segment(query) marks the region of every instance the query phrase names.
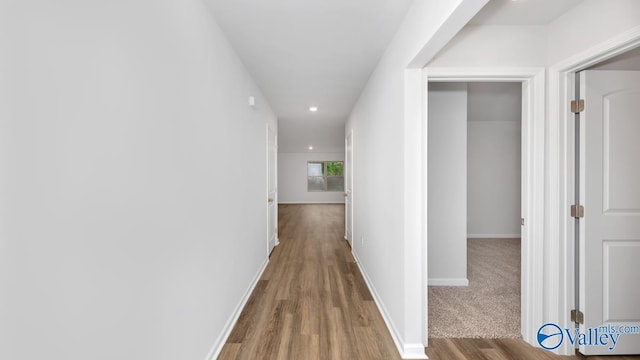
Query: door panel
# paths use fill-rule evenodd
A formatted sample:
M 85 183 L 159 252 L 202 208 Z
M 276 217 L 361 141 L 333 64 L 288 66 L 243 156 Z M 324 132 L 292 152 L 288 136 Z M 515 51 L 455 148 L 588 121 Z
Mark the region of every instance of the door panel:
M 605 240 L 603 244 L 603 322 L 622 322 L 632 319 L 640 319 L 640 288 L 636 285 L 631 285 L 627 280 L 627 273 L 640 274 L 640 240 L 619 241 Z M 635 280 L 637 284 L 637 276 Z
M 633 154 L 640 155 L 640 142 L 638 138 L 640 134 L 640 122 L 636 113 L 637 103 L 640 98 L 640 91 L 622 91 L 603 95 L 603 139 L 604 145 L 603 149 L 604 173 L 604 212 L 608 215 L 615 213 L 640 213 L 640 162 L 636 156 L 628 156 Z
M 353 242 L 352 238 L 353 230 L 353 195 L 352 191 L 353 185 L 353 131 L 351 130 L 346 137 L 345 146 L 345 176 L 346 174 L 345 183 L 345 238 L 353 248 Z
M 267 161 L 268 165 L 268 182 L 267 186 L 268 192 L 267 206 L 268 220 L 268 253 L 270 254 L 273 249 L 279 243 L 277 235 L 277 135 L 270 125 L 267 125 L 267 151 L 268 157 Z
M 640 326 L 640 288 L 637 283 L 640 276 L 640 155 L 640 118 L 634 110 L 640 102 L 640 72 L 616 71 L 585 71 L 580 73 L 580 92 L 585 101 L 585 110 L 580 116 L 580 165 L 580 199 L 585 208 L 584 218 L 580 222 L 579 257 L 580 309 L 584 314 L 584 324 L 580 324 L 580 334 L 590 334 L 589 330 L 608 325 Z M 619 334 L 619 339 L 613 350 L 610 346 L 602 346 L 602 342 L 578 343 L 580 352 L 586 355 L 640 354 L 640 334 Z

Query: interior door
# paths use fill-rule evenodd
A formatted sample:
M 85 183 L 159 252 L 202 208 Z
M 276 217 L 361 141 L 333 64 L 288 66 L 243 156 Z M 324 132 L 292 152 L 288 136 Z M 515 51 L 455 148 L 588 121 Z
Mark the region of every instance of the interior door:
M 267 200 L 268 228 L 268 254 L 270 254 L 274 248 L 279 243 L 277 233 L 277 135 L 271 126 L 267 124 L 267 153 L 268 173 L 267 190 L 268 196 Z
M 640 220 L 640 117 L 637 110 L 640 103 L 640 71 L 582 71 L 580 75 L 580 95 L 585 100 L 584 111 L 580 114 L 579 197 L 584 209 L 584 216 L 579 222 L 579 306 L 585 321 L 578 327 L 583 337 L 577 339 L 580 353 L 587 355 L 606 354 L 640 354 L 640 334 L 627 334 L 635 331 L 640 324 Z M 617 344 L 613 344 L 612 336 L 618 336 Z M 612 334 L 613 328 L 624 331 Z
M 351 130 L 347 135 L 345 142 L 345 195 L 345 238 L 353 248 L 353 242 L 352 238 L 353 230 L 353 196 L 352 192 L 353 186 L 353 131 Z

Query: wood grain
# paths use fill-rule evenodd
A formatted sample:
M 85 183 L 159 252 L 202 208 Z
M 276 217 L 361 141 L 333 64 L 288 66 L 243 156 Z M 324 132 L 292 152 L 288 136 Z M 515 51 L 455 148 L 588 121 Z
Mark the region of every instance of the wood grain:
M 348 245 L 344 239 L 344 205 L 279 205 L 279 232 L 280 244 L 272 253 L 267 267 L 241 314 L 218 359 L 400 359 L 398 352 L 357 266 Z
M 569 356 L 559 356 L 540 348 L 535 348 L 520 339 L 466 339 L 444 338 L 430 338 L 426 350 L 427 354 L 431 360 L 508 360 L 516 359 L 521 360 L 577 360 L 581 359 L 596 360 L 639 360 L 640 356 L 593 356 L 585 357 L 581 355 Z
M 353 360 L 400 359 L 398 352 L 346 243 L 343 238 L 344 230 L 344 205 L 279 205 L 280 245 L 275 248 L 266 269 L 241 314 L 218 359 L 272 359 L 333 360 L 348 359 Z M 429 347 L 425 350 L 432 360 L 518 359 L 527 360 L 569 360 L 584 359 L 580 356 L 562 357 L 531 346 L 519 339 L 429 339 Z M 640 357 L 596 357 L 588 360 L 639 360 Z

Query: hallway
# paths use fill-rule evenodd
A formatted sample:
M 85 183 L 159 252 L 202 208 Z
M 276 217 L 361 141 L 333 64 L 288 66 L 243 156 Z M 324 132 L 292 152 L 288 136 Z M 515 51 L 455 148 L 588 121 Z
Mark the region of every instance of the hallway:
M 273 251 L 269 263 L 223 348 L 218 360 L 243 359 L 330 359 L 334 360 L 345 359 L 400 359 L 392 339 L 364 281 L 347 244 L 344 240 L 344 205 L 281 205 L 279 207 L 279 227 L 280 245 Z M 439 339 L 431 338 L 426 352 L 433 360 L 470 359 L 581 359 L 581 356 L 561 357 L 544 350 L 534 348 L 519 339 Z M 639 359 L 633 356 L 607 357 L 607 360 Z
M 344 239 L 344 205 L 279 205 L 279 229 L 280 245 L 275 248 L 265 271 L 238 320 L 218 359 L 399 359 L 398 352 Z

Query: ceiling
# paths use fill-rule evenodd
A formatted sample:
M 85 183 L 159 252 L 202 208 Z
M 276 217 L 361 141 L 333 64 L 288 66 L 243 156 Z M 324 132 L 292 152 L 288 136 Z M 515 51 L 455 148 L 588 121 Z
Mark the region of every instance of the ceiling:
M 219 24 L 248 70 L 261 88 L 279 119 L 279 128 L 295 121 L 319 124 L 343 125 L 370 75 L 387 46 L 408 9 L 412 0 L 319 0 L 315 1 L 283 0 L 206 0 Z M 309 111 L 309 106 L 318 106 L 318 111 L 314 113 Z
M 545 25 L 550 23 L 563 14 L 583 1 L 582 0 L 490 0 L 468 24 L 475 25 Z
M 375 66 L 385 50 L 413 0 L 317 0 L 313 1 L 287 0 L 205 0 L 223 31 L 240 58 L 267 98 L 279 121 L 279 147 L 288 152 L 307 152 L 310 144 L 317 150 L 333 151 L 343 143 L 343 132 L 338 140 L 332 138 L 344 124 Z M 543 25 L 549 23 L 583 0 L 491 0 L 470 23 L 476 25 Z M 310 106 L 318 106 L 318 112 L 309 112 Z
M 283 126 L 279 125 L 278 133 L 278 151 L 282 153 L 301 153 L 305 152 L 314 153 L 340 153 L 344 154 L 345 144 L 345 128 L 344 124 L 316 124 L 308 122 L 290 122 Z M 310 145 L 313 149 L 308 149 Z

